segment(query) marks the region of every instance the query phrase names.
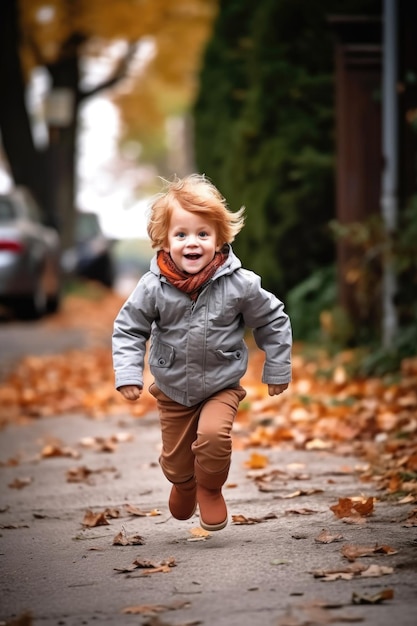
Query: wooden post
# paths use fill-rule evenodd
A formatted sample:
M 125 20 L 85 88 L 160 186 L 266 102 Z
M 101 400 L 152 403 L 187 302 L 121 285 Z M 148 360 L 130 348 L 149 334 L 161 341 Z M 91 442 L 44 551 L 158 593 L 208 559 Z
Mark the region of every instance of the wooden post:
M 337 220 L 342 224 L 364 221 L 372 215 L 380 213 L 380 199 L 382 160 L 381 135 L 381 20 L 375 17 L 337 16 L 328 18 L 335 36 L 336 140 L 336 190 Z M 358 292 L 355 273 L 352 267 L 353 262 L 357 263 L 358 250 L 347 241 L 339 240 L 337 246 L 339 301 L 354 322 L 369 322 L 380 314 L 380 301 L 363 303 Z

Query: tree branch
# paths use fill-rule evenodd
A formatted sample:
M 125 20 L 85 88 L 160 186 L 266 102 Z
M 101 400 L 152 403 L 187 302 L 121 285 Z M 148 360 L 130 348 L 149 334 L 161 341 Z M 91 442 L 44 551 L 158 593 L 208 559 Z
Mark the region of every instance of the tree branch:
M 133 57 L 136 52 L 137 47 L 136 43 L 129 45 L 129 48 L 127 52 L 119 61 L 112 75 L 105 81 L 88 91 L 80 91 L 78 97 L 79 103 L 91 97 L 102 91 L 113 87 L 126 77 L 129 66 Z

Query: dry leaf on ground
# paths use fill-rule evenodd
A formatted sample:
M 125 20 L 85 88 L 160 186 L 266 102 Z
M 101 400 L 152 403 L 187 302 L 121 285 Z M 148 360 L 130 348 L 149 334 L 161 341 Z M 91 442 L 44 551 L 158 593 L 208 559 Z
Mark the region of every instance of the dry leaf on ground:
M 342 534 L 339 534 L 333 535 L 328 531 L 329 530 L 323 529 L 321 533 L 313 540 L 318 543 L 328 544 L 330 543 L 342 541 L 344 538 Z
M 370 497 L 365 499 L 345 498 L 339 498 L 338 504 L 330 506 L 330 510 L 332 510 L 336 517 L 340 518 L 353 517 L 367 517 L 373 513 L 374 505 L 374 497 Z
M 352 604 L 378 604 L 386 600 L 393 599 L 394 595 L 394 589 L 386 589 L 371 596 L 366 594 L 360 594 L 356 592 L 353 592 L 352 597 Z
M 12 482 L 8 484 L 8 487 L 14 489 L 22 489 L 28 486 L 33 482 L 33 478 L 31 477 L 21 477 L 19 478 L 15 478 Z
M 158 509 L 144 510 L 137 507 L 128 503 L 124 505 L 124 509 L 127 514 L 132 516 L 143 517 L 150 517 L 157 516 L 161 515 L 161 513 Z
M 176 566 L 176 562 L 173 557 L 169 557 L 169 558 L 159 563 L 152 562 L 152 561 L 136 559 L 132 564 L 132 565 L 126 568 L 113 568 L 119 573 L 130 573 L 138 569 L 142 570 L 141 575 L 147 575 L 157 573 L 166 573 L 170 572 L 172 568 Z
M 127 535 L 127 534 L 124 528 L 113 538 L 113 545 L 127 546 L 128 545 L 144 545 L 145 542 L 143 537 L 137 534 L 133 535 Z
M 341 548 L 342 555 L 350 561 L 353 561 L 361 557 L 375 555 L 375 554 L 390 555 L 397 554 L 398 551 L 386 545 L 380 545 L 376 544 L 375 546 L 363 546 L 347 544 Z
M 191 602 L 185 601 L 179 601 L 164 605 L 139 605 L 127 607 L 122 610 L 122 614 L 147 615 L 153 615 L 164 612 L 178 610 L 189 607 Z
M 90 510 L 87 510 L 84 516 L 82 526 L 91 528 L 103 525 L 109 525 L 105 511 L 96 513 Z
M 274 514 L 269 514 L 259 518 L 251 517 L 247 517 L 243 515 L 232 515 L 232 522 L 237 525 L 251 525 L 261 523 L 266 521 L 270 519 L 275 519 L 277 516 Z
M 192 538 L 188 539 L 188 541 L 206 539 L 210 538 L 212 536 L 210 532 L 200 527 L 194 527 L 189 530 L 189 532 L 192 536 Z

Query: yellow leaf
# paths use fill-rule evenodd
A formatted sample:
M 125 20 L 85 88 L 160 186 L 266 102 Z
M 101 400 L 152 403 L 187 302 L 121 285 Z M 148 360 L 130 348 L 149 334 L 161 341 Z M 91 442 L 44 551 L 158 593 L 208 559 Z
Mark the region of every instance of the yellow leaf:
M 245 466 L 251 469 L 262 469 L 266 467 L 268 465 L 269 461 L 267 457 L 265 455 L 254 452 L 255 453 L 252 453 L 249 459 L 245 462 Z

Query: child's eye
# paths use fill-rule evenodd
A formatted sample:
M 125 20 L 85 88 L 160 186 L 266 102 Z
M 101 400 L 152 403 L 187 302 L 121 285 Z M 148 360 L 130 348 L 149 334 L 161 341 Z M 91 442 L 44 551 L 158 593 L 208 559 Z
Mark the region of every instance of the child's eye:
M 201 231 L 199 234 L 200 237 L 204 238 L 208 237 L 208 233 L 205 231 Z
M 185 233 L 183 232 L 178 232 L 177 234 L 176 232 L 176 237 L 178 238 L 182 238 L 181 239 L 185 237 Z

